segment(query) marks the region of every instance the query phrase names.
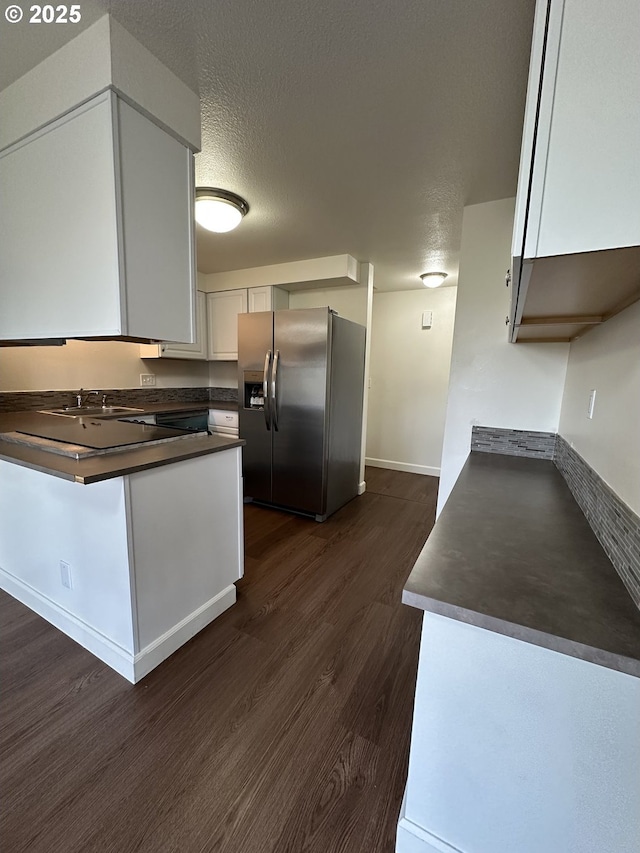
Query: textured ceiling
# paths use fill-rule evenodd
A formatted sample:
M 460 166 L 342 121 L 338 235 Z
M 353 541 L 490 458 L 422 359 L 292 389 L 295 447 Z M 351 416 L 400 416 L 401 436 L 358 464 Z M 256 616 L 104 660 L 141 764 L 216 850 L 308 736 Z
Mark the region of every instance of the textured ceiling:
M 227 188 L 245 197 L 252 209 L 237 231 L 222 236 L 198 231 L 198 267 L 206 273 L 343 253 L 374 263 L 376 287 L 384 290 L 420 288 L 419 273 L 441 268 L 456 280 L 463 205 L 515 195 L 534 0 L 296 0 L 93 0 L 86 10 L 105 9 L 202 97 L 203 152 L 196 157 L 197 184 Z M 20 74 L 30 50 L 35 61 L 43 59 L 43 44 L 20 52 Z M 60 34 L 53 32 L 50 52 L 60 46 Z

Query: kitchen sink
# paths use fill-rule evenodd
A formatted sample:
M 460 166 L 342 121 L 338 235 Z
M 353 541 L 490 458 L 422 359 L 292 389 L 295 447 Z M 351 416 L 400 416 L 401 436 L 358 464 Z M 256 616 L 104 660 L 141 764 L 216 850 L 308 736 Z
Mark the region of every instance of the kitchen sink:
M 143 412 L 143 409 L 137 408 L 118 406 L 108 406 L 90 407 L 84 406 L 80 407 L 76 406 L 65 407 L 49 410 L 43 410 L 39 413 L 64 416 L 69 417 L 79 417 L 83 416 L 96 417 L 108 415 Z

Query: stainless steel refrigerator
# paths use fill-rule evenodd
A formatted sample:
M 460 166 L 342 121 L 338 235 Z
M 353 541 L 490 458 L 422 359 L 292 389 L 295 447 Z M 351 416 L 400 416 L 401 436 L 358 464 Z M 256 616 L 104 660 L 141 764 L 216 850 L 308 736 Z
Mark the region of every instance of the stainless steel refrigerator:
M 239 341 L 239 434 L 246 442 L 243 452 L 244 499 L 311 515 L 321 522 L 358 494 L 364 383 L 365 328 L 338 316 L 327 307 L 241 314 L 238 319 Z

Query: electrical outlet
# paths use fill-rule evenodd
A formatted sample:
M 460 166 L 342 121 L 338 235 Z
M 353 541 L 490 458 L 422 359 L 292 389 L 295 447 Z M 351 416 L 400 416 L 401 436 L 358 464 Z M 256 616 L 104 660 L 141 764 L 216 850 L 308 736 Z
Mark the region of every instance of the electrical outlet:
M 156 386 L 156 378 L 154 374 L 140 374 L 140 386 Z
M 596 389 L 592 389 L 590 392 L 589 401 L 588 405 L 587 416 L 589 419 L 593 419 L 596 395 Z
M 59 566 L 60 564 L 60 570 L 61 580 L 62 586 L 68 589 L 73 589 L 71 566 L 66 562 L 61 560 Z

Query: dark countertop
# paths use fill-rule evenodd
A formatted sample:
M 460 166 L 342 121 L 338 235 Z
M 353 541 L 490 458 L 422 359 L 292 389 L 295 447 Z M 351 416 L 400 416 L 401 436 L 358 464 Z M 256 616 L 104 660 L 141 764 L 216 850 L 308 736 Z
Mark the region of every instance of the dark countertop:
M 635 676 L 640 677 L 640 613 L 597 540 L 559 471 L 551 461 L 472 452 L 406 583 L 402 599 L 404 603 Z
M 3 442 L 0 434 L 0 459 L 40 471 L 54 476 L 84 484 L 88 484 L 129 474 L 155 467 L 237 447 L 243 446 L 245 442 L 239 439 L 232 439 L 217 435 L 206 436 L 200 435 L 193 437 L 193 443 L 187 439 L 170 443 L 153 445 L 77 460 L 41 450 Z M 43 415 L 33 412 L 0 414 L 0 433 L 29 428 L 47 418 L 54 418 L 59 422 L 59 415 Z M 178 404 L 183 407 L 174 411 L 184 411 L 184 404 Z

